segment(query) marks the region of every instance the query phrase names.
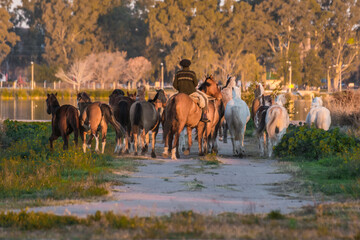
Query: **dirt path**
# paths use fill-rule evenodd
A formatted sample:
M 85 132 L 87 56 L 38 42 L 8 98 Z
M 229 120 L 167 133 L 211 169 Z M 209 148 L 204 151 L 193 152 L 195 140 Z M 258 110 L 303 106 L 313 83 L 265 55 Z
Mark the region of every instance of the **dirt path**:
M 232 151 L 231 144 L 219 143 L 219 159 L 222 164 L 211 164 L 200 160 L 196 153 L 197 148 L 194 144 L 192 154 L 187 158 L 174 161 L 169 159 L 143 160 L 144 166 L 139 167 L 139 172 L 130 175 L 125 186 L 113 186 L 112 201 L 98 202 L 61 206 L 33 208 L 29 210 L 52 212 L 58 214 L 74 214 L 80 216 L 94 213 L 98 210 L 103 211 L 113 211 L 117 213 L 126 213 L 132 215 L 161 215 L 176 211 L 190 210 L 208 214 L 225 212 L 248 213 L 265 213 L 275 210 L 279 210 L 283 213 L 291 212 L 302 206 L 314 204 L 309 199 L 301 198 L 295 194 L 287 192 L 282 186 L 291 179 L 291 175 L 280 173 L 277 161 L 257 158 L 258 154 L 256 140 L 251 138 L 245 143 L 247 147 L 246 151 L 248 156 L 242 159 L 231 157 Z M 159 148 L 157 152 L 160 156 L 162 144 L 158 144 Z M 160 135 L 158 138 L 160 143 Z

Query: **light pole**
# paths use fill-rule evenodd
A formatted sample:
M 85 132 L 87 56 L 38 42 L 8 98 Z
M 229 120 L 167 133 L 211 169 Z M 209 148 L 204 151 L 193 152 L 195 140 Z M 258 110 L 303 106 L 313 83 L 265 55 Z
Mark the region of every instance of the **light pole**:
M 31 61 L 31 90 L 33 90 L 34 84 L 34 63 L 35 62 Z
M 163 67 L 163 63 L 161 62 L 160 66 L 161 64 L 161 86 L 160 86 L 163 90 L 164 88 L 164 78 Z
M 292 80 L 292 68 L 291 61 L 289 61 L 285 62 L 289 64 L 289 91 L 291 94 Z
M 328 66 L 327 75 L 327 84 L 328 92 L 330 92 L 331 88 L 330 90 L 331 86 L 330 71 L 331 66 Z

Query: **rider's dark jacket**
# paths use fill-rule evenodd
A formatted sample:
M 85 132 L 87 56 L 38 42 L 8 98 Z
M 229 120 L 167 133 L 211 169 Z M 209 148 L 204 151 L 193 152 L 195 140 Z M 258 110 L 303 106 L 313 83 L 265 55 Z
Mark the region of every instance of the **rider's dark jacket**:
M 175 76 L 175 79 L 173 83 L 174 88 L 178 90 L 180 93 L 184 93 L 189 95 L 196 91 L 196 87 L 198 83 L 195 72 L 192 71 L 188 68 L 190 67 L 183 67 L 183 69 L 177 72 Z

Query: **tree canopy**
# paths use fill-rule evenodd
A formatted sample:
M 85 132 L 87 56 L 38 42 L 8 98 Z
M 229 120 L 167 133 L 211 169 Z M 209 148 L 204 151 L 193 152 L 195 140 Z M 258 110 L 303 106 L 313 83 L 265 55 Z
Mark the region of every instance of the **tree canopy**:
M 276 72 L 283 80 L 283 84 L 288 84 L 291 64 L 293 84 L 319 86 L 321 78 L 325 78 L 328 70 L 334 81 L 334 89 L 338 88 L 340 79 L 359 69 L 360 11 L 360 0 L 335 0 L 331 1 L 309 0 L 292 1 L 288 0 L 257 1 L 217 0 L 106 0 L 102 1 L 92 0 L 22 0 L 22 5 L 10 12 L 11 0 L 5 0 L 0 11 L 1 20 L 0 31 L 0 60 L 14 65 L 22 63 L 24 66 L 34 59 L 39 65 L 53 69 L 61 67 L 67 72 L 78 61 L 92 55 L 102 53 L 102 57 L 114 52 L 127 52 L 126 62 L 136 68 L 140 58 L 150 62 L 142 62 L 147 66 L 151 66 L 151 80 L 160 79 L 160 62 L 165 64 L 165 80 L 171 81 L 176 71 L 180 68 L 179 61 L 183 58 L 191 58 L 193 69 L 200 79 L 211 73 L 224 82 L 228 74 L 234 75 L 243 81 L 260 81 L 265 72 Z M 113 64 L 103 58 L 102 72 Z M 27 34 L 19 30 L 24 24 L 28 26 Z M 18 38 L 15 33 L 19 31 L 22 40 L 14 46 Z

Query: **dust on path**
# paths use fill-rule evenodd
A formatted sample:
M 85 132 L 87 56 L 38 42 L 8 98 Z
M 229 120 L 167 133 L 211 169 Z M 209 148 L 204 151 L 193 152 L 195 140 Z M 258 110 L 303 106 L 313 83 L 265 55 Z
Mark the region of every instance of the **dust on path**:
M 231 143 L 225 144 L 219 141 L 219 159 L 223 164 L 209 164 L 205 161 L 201 161 L 197 155 L 197 146 L 193 146 L 190 156 L 176 160 L 158 158 L 157 160 L 140 160 L 144 165 L 139 167 L 139 171 L 130 175 L 125 186 L 113 186 L 112 201 L 95 202 L 60 206 L 41 207 L 28 209 L 36 211 L 51 212 L 62 215 L 70 214 L 82 217 L 94 213 L 99 210 L 138 216 L 163 215 L 173 212 L 190 210 L 206 214 L 216 214 L 224 212 L 247 213 L 267 213 L 273 210 L 279 210 L 283 213 L 291 212 L 305 205 L 314 205 L 311 200 L 286 191 L 282 186 L 292 178 L 290 174 L 279 173 L 278 161 L 257 158 L 258 153 L 256 140 L 250 137 L 245 144 L 248 157 L 241 159 L 232 157 L 232 148 Z M 163 145 L 159 143 L 156 153 L 160 156 Z M 158 142 L 160 142 L 161 136 L 158 136 Z

